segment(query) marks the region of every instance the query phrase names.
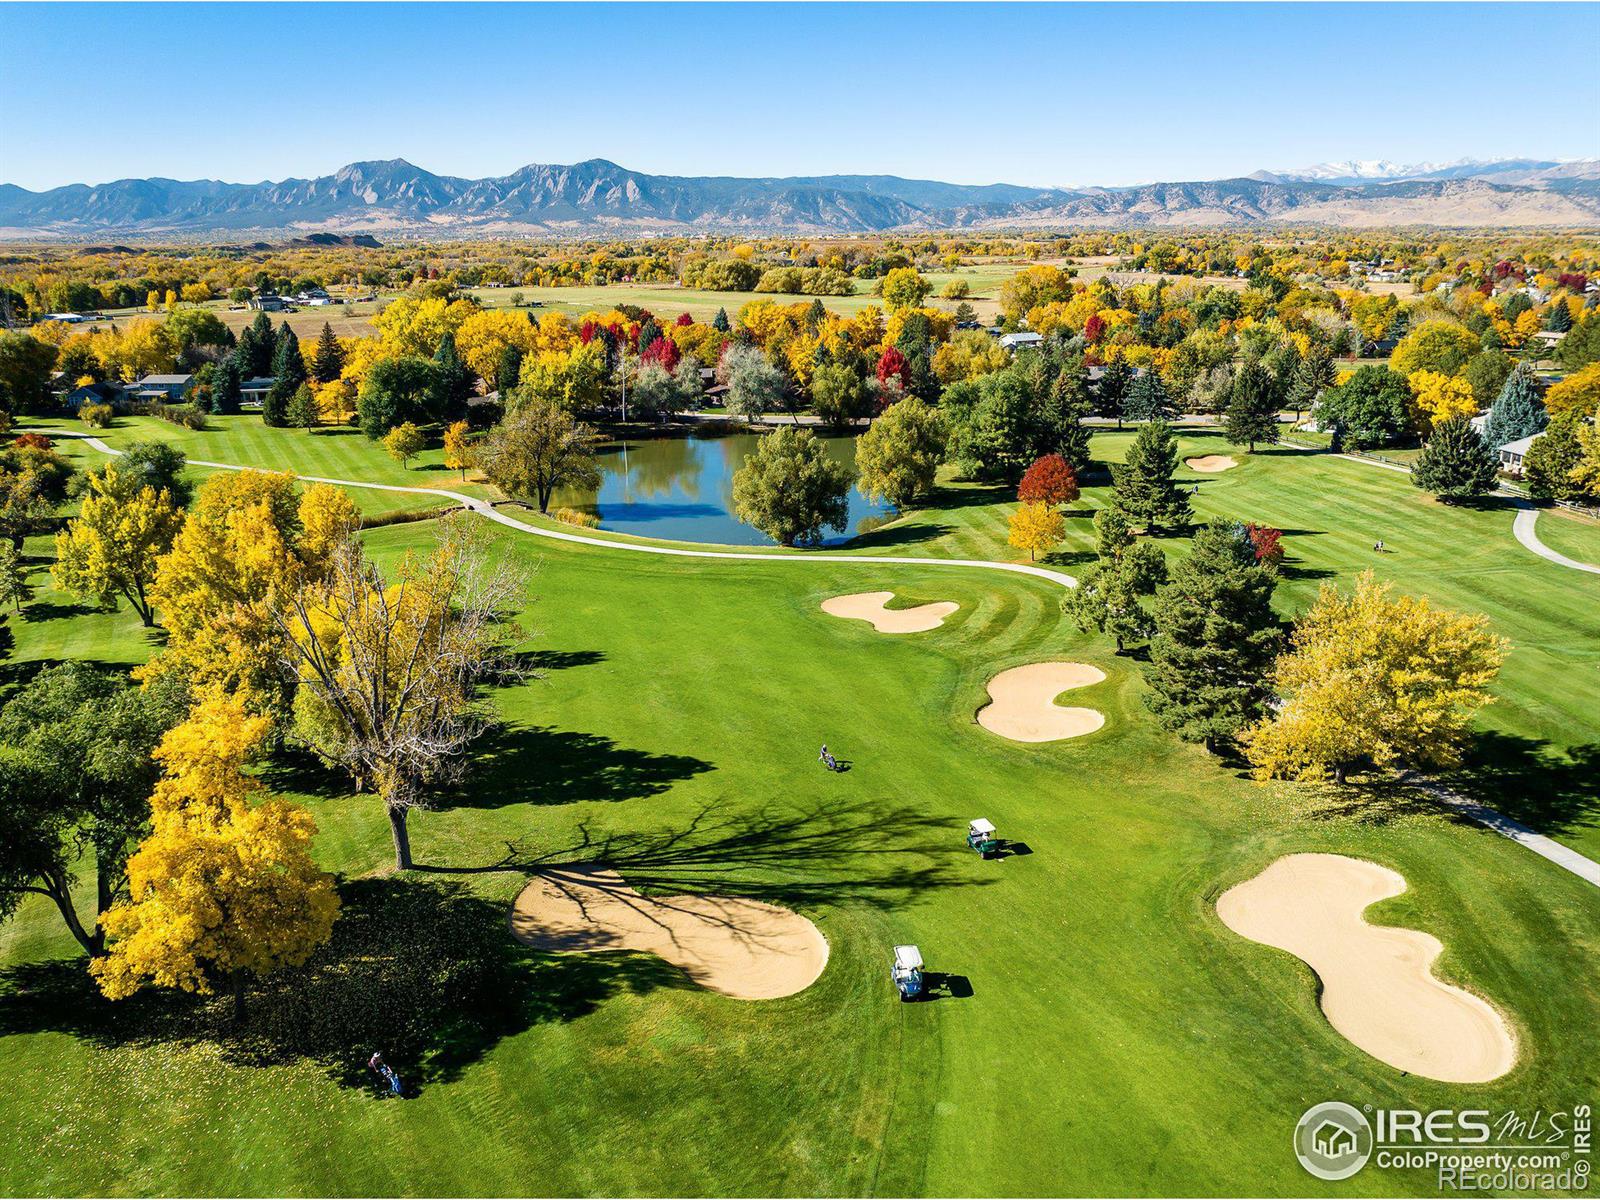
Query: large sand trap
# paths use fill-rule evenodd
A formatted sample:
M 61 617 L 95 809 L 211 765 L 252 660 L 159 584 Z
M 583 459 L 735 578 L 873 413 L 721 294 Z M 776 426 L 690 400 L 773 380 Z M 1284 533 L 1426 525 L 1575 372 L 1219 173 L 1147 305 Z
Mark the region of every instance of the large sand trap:
M 1095 709 L 1057 706 L 1053 699 L 1062 692 L 1095 684 L 1105 679 L 1103 671 L 1085 664 L 1066 662 L 1050 662 L 1022 666 L 1002 672 L 988 682 L 988 691 L 992 702 L 979 710 L 977 720 L 985 729 L 1013 740 L 1025 742 L 1044 742 L 1080 736 L 1098 730 L 1104 723 L 1104 715 Z
M 1199 457 L 1189 458 L 1184 460 L 1186 466 L 1192 470 L 1203 473 L 1216 473 L 1234 468 L 1238 465 L 1234 457 L 1222 455 L 1208 455 Z
M 959 605 L 953 602 L 937 602 L 910 608 L 891 610 L 884 606 L 895 596 L 891 590 L 838 596 L 824 600 L 821 606 L 824 611 L 836 617 L 869 621 L 878 632 L 891 634 L 924 632 L 940 626 L 946 617 L 958 610 Z
M 564 952 L 646 951 L 679 966 L 697 984 L 732 997 L 753 1000 L 787 996 L 805 989 L 819 977 L 828 959 L 828 943 L 809 920 L 787 909 L 747 899 L 684 895 L 645 898 L 628 886 L 617 872 L 596 866 L 578 866 L 545 872 L 533 879 L 517 897 L 510 916 L 511 932 L 522 942 L 540 949 Z
M 1246 938 L 1290 952 L 1305 961 L 1322 981 L 1321 1007 L 1335 1029 L 1361 1049 L 1397 1069 L 1444 1082 L 1474 1083 L 1495 1079 L 1510 1070 L 1516 1059 L 1515 1039 L 1499 1013 L 1478 995 L 1439 981 L 1430 969 L 1443 947 L 1436 938 L 1418 931 L 1367 924 L 1362 915 L 1368 905 L 1404 892 L 1407 883 L 1399 873 L 1370 862 L 1334 854 L 1306 853 L 1283 856 L 1255 877 L 1228 890 L 1217 900 L 1217 914 L 1228 927 Z

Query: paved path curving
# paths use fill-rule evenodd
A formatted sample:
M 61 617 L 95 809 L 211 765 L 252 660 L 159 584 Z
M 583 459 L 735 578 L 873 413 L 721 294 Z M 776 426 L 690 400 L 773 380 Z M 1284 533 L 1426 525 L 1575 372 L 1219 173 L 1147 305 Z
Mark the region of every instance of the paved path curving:
M 1524 547 L 1548 561 L 1567 568 L 1600 575 L 1600 567 L 1568 558 L 1551 549 L 1539 540 L 1535 529 L 1540 509 L 1525 498 L 1505 492 L 1500 492 L 1510 498 L 1518 511 L 1513 524 L 1513 534 Z M 1384 469 L 1410 474 L 1410 468 L 1404 465 L 1366 457 L 1324 451 L 1347 461 L 1359 462 Z M 1286 441 L 1282 443 L 1298 449 L 1313 450 L 1317 448 L 1298 443 Z
M 1600 575 L 1600 566 L 1573 560 L 1549 548 L 1537 537 L 1536 524 L 1540 509 L 1529 501 L 1518 499 L 1515 503 L 1519 510 L 1514 520 L 1513 529 L 1514 535 L 1522 545 L 1537 555 L 1555 564 L 1584 572 Z
M 495 509 L 489 502 L 451 490 L 385 484 L 291 473 L 301 480 L 339 486 L 452 499 L 471 511 L 501 525 L 542 538 L 614 550 L 674 557 L 726 560 L 753 560 L 768 563 L 853 563 L 961 567 L 994 570 L 1040 578 L 1066 588 L 1076 588 L 1077 582 L 1073 576 L 1033 565 L 979 560 L 844 554 L 768 553 L 689 549 L 610 540 L 528 524 Z M 96 437 L 52 432 L 52 436 L 75 436 L 97 451 L 113 456 L 122 454 Z M 263 469 L 212 461 L 188 459 L 191 466 L 225 470 Z

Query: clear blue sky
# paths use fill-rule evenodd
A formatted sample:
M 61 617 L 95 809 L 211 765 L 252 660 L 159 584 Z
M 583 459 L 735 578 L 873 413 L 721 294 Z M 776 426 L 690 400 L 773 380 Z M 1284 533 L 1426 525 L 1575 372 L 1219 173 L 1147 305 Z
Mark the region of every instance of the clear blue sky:
M 250 181 L 327 173 L 352 160 L 402 157 L 443 175 L 502 175 L 526 163 L 604 158 L 654 173 L 754 175 L 887 173 L 973 183 L 1106 184 L 1213 178 L 1329 160 L 1600 156 L 1600 111 L 1591 88 L 1600 51 L 1600 4 L 1250 5 L 864 5 L 230 4 L 0 5 L 0 180 L 34 188 L 146 175 Z

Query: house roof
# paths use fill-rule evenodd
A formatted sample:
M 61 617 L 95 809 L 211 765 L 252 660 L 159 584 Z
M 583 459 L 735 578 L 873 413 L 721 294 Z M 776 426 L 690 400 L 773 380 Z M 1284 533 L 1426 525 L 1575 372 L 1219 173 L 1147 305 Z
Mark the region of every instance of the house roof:
M 1521 456 L 1525 456 L 1534 441 L 1540 437 L 1543 433 L 1537 433 L 1499 446 L 1499 452 Z
M 240 384 L 241 390 L 265 390 L 271 387 L 275 381 L 275 376 L 255 377 L 242 380 Z
M 137 386 L 172 386 L 186 384 L 194 377 L 189 374 L 152 374 L 144 377 L 135 382 Z

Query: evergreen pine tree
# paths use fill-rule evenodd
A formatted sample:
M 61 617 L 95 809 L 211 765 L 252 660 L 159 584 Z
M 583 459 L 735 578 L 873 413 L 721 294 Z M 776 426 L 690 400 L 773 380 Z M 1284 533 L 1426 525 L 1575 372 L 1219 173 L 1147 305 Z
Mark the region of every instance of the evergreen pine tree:
M 1252 453 L 1258 443 L 1275 443 L 1279 436 L 1277 412 L 1277 391 L 1273 379 L 1260 361 L 1252 359 L 1244 362 L 1235 376 L 1225 417 L 1224 431 L 1230 443 L 1246 445 Z
M 1131 368 L 1120 359 L 1107 366 L 1100 380 L 1095 399 L 1095 415 L 1105 419 L 1115 418 L 1121 430 L 1128 391 L 1133 378 Z
M 453 333 L 447 330 L 442 336 L 433 359 L 435 371 L 435 393 L 433 400 L 434 416 L 441 420 L 454 420 L 465 412 L 467 402 L 473 391 L 474 375 L 460 358 Z
M 496 370 L 495 381 L 495 388 L 502 393 L 502 398 L 518 385 L 524 353 L 521 347 L 513 343 L 505 346 L 501 353 Z
M 1564 301 L 1557 301 L 1546 316 L 1545 329 L 1552 332 L 1566 332 L 1571 329 L 1572 323 L 1570 311 Z
M 731 324 L 724 307 L 720 307 L 712 320 L 712 327 L 717 331 L 725 333 L 731 329 Z
M 276 343 L 272 322 L 267 312 L 258 312 L 252 323 L 240 338 L 238 345 L 242 378 L 254 378 L 265 377 L 271 373 Z
M 1123 464 L 1113 465 L 1114 505 L 1129 524 L 1150 530 L 1179 528 L 1188 524 L 1192 516 L 1189 493 L 1175 486 L 1173 478 L 1177 463 L 1177 441 L 1166 421 L 1154 420 L 1141 427 L 1129 448 Z
M 237 350 L 224 356 L 218 362 L 212 378 L 211 401 L 211 412 L 220 415 L 234 414 L 240 412 L 241 398 L 241 371 Z
M 313 359 L 312 378 L 319 384 L 326 384 L 338 380 L 344 367 L 345 354 L 333 332 L 330 323 L 326 322 L 319 336 Z
M 1146 702 L 1162 726 L 1186 741 L 1203 743 L 1213 752 L 1263 715 L 1271 693 L 1271 671 L 1283 638 L 1270 604 L 1277 576 L 1273 568 L 1256 564 L 1249 536 L 1240 524 L 1219 521 L 1208 524 L 1195 537 L 1191 554 L 1171 568 L 1170 582 L 1156 593 Z
M 653 319 L 647 317 L 640 327 L 637 340 L 637 353 L 642 356 L 652 343 L 662 336 L 659 327 Z
M 1335 384 L 1336 374 L 1332 356 L 1325 347 L 1317 346 L 1296 365 L 1289 393 L 1289 401 L 1293 404 L 1298 424 L 1302 414 L 1314 408 L 1317 401 L 1323 391 Z
M 314 396 L 309 386 L 302 383 L 288 403 L 285 414 L 285 424 L 294 428 L 314 429 L 319 423 L 319 410 Z
M 1485 432 L 1488 445 L 1498 447 L 1542 431 L 1548 425 L 1548 414 L 1544 406 L 1539 383 L 1531 368 L 1526 363 L 1519 363 L 1508 377 L 1490 410 Z
M 1457 416 L 1437 425 L 1411 470 L 1412 482 L 1449 503 L 1485 494 L 1493 490 L 1496 484 L 1497 466 L 1495 456 L 1467 418 Z
M 1090 412 L 1087 383 L 1080 359 L 1070 359 L 1051 385 L 1047 407 L 1051 424 L 1055 431 L 1055 450 L 1063 456 L 1079 478 L 1083 478 L 1091 466 L 1090 441 L 1091 430 L 1082 421 Z
M 264 398 L 262 412 L 263 423 L 270 426 L 280 426 L 285 423 L 288 405 L 302 384 L 306 383 L 307 375 L 297 337 L 286 321 L 278 333 L 272 367 L 274 382 Z
M 1169 420 L 1174 414 L 1174 407 L 1158 372 L 1150 369 L 1133 381 L 1128 391 L 1124 407 L 1127 419 L 1137 421 Z

